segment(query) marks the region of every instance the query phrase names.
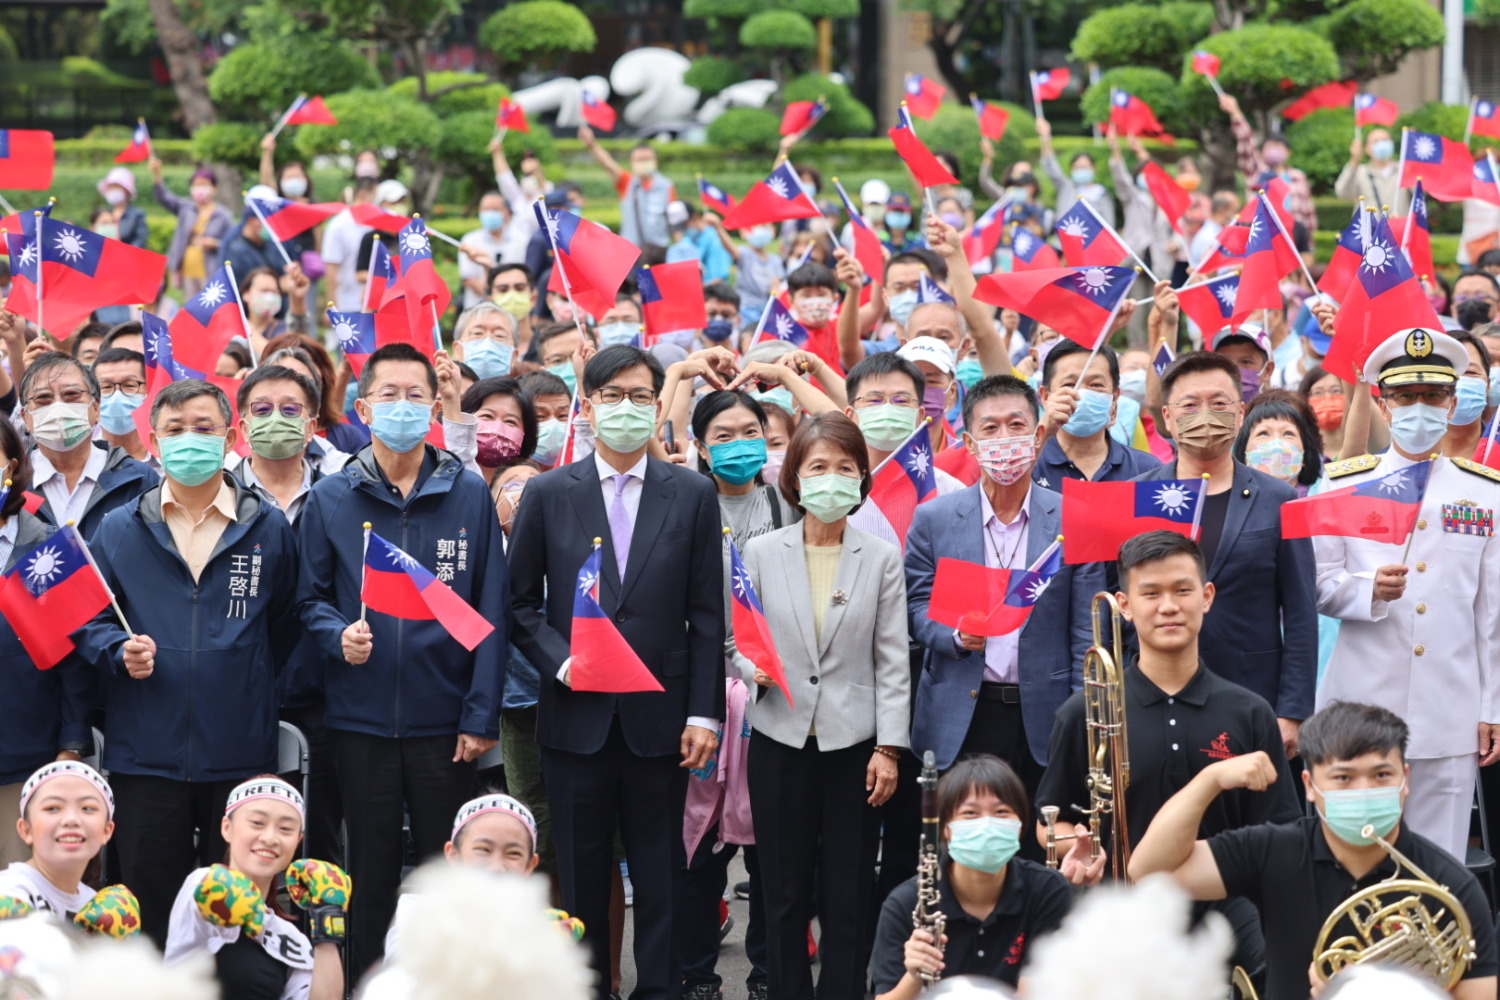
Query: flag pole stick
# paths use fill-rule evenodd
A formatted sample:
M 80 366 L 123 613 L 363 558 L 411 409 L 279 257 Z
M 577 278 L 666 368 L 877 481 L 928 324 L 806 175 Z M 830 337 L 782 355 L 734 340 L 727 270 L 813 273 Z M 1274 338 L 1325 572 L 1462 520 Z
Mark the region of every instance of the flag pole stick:
M 299 102 L 303 101 L 306 97 L 306 93 L 301 93 L 283 113 L 274 126 L 270 134 L 273 139 L 279 135 L 286 125 L 288 119 Z
M 588 338 L 581 321 L 571 288 L 571 283 L 558 251 L 557 238 L 552 217 L 540 198 L 532 204 L 546 233 L 553 252 L 553 268 L 559 276 L 572 312 L 576 327 L 580 333 L 581 343 L 586 343 Z
M 932 417 L 924 417 L 911 434 L 906 438 L 869 472 L 872 477 L 891 461 L 892 457 L 914 438 L 920 434 L 929 433 L 929 427 L 932 423 Z
M 0 209 L 2 209 L 8 214 L 17 214 L 17 211 L 10 202 L 0 195 Z
M 1210 474 L 1204 472 L 1201 477 L 1201 486 L 1195 507 L 1190 537 L 1197 543 L 1201 530 L 1201 519 L 1209 486 Z
M 1030 87 L 1033 98 L 1035 118 L 1046 119 L 1042 109 L 1042 103 L 1037 89 L 1036 76 L 1035 71 L 1029 71 L 1029 79 Z
M 1424 480 L 1419 494 L 1417 515 L 1420 519 L 1421 506 L 1425 500 L 1425 496 L 1430 480 L 1432 469 L 1439 457 L 1439 453 L 1432 453 L 1428 461 L 1429 465 L 1428 474 Z M 1414 523 L 1408 531 L 1408 538 L 1405 544 L 1400 564 L 1406 566 L 1415 536 L 1416 527 Z
M 242 197 L 246 204 L 250 206 L 253 212 L 270 235 L 283 260 L 285 265 L 290 266 L 292 261 L 284 244 L 271 227 L 259 206 L 257 199 L 250 198 L 247 193 L 242 193 Z
M 362 596 L 360 616 L 359 620 L 362 624 L 366 623 L 367 615 L 367 606 L 363 599 L 364 581 L 367 574 L 367 559 L 368 547 L 372 529 L 372 522 L 364 521 L 363 526 L 363 551 L 361 567 L 361 576 L 362 580 L 361 591 Z
M 39 333 L 45 336 L 46 332 L 43 320 L 44 299 L 43 290 L 43 276 L 45 271 L 44 238 L 43 230 L 46 213 L 39 209 L 34 211 L 34 215 L 37 244 L 37 260 L 35 290 L 37 313 L 37 325 Z
M 1225 93 L 1217 80 L 1216 74 L 1206 74 L 1208 80 L 1212 88 L 1220 98 L 1224 97 Z
M 434 337 L 435 351 L 439 351 L 443 350 L 440 322 L 437 311 L 435 299 L 428 303 L 432 314 L 433 323 L 432 332 Z
M 259 363 L 258 353 L 254 345 L 252 334 L 248 326 L 248 320 L 235 276 L 232 262 L 226 260 L 223 266 L 229 279 L 230 289 L 235 298 L 241 318 L 242 330 L 252 357 L 252 368 L 258 367 Z
M 1468 115 L 1466 119 L 1466 125 L 1463 140 L 1465 147 L 1469 144 L 1472 133 L 1472 126 L 1474 115 L 1475 105 L 1477 98 L 1471 98 Z
M 106 581 L 86 543 L 79 536 L 80 546 L 89 564 L 109 594 L 110 602 L 117 617 L 125 631 L 133 638 L 136 634 L 127 621 L 119 605 L 115 594 Z M 66 523 L 66 527 L 73 529 L 74 534 L 77 535 L 76 523 L 70 520 Z M 7 482 L 7 486 L 11 485 Z

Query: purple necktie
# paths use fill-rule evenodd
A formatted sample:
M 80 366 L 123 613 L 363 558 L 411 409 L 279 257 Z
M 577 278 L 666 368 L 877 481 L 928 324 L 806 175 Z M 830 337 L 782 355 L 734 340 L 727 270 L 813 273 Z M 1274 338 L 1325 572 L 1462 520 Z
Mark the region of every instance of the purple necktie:
M 632 477 L 628 474 L 613 475 L 615 493 L 609 510 L 608 517 L 616 559 L 619 578 L 623 584 L 627 559 L 630 547 L 633 527 L 629 513 L 625 505 L 623 493 Z

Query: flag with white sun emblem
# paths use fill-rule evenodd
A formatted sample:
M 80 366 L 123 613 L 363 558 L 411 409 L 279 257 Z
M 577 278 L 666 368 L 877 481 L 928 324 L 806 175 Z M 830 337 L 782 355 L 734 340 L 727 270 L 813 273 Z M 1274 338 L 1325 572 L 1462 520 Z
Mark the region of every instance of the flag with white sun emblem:
M 1251 220 L 1239 277 L 1238 299 L 1251 308 L 1281 308 L 1280 280 L 1300 266 L 1301 261 L 1284 223 L 1273 211 L 1266 195 L 1255 198 L 1256 210 Z
M 1095 265 L 1117 265 L 1131 256 L 1130 249 L 1110 226 L 1103 220 L 1086 200 L 1079 198 L 1055 224 L 1064 259 L 1070 266 L 1079 267 Z
M 89 558 L 82 539 L 74 527 L 68 524 L 16 559 L 14 565 L 0 577 L 0 616 L 11 626 L 38 670 L 51 669 L 75 648 L 69 636 L 110 604 L 110 591 Z
M 407 620 L 436 620 L 460 644 L 471 652 L 494 631 L 494 625 L 477 612 L 472 606 L 411 555 L 368 530 L 360 600 L 372 611 Z
M 1384 215 L 1374 215 L 1361 229 L 1361 262 L 1334 318 L 1334 334 L 1323 364 L 1324 369 L 1350 382 L 1356 382 L 1371 351 L 1393 332 L 1416 327 L 1441 330 L 1442 326 L 1434 309 L 1399 249 Z
M 936 495 L 937 482 L 928 429 L 925 422 L 920 424 L 910 437 L 884 460 L 874 471 L 868 500 L 885 518 L 893 530 L 904 552 L 907 535 L 917 506 Z
M 988 275 L 980 280 L 974 292 L 975 298 L 988 304 L 1011 309 L 1051 327 L 1064 336 L 1091 349 L 1103 343 L 1136 275 L 1132 268 L 1099 266 L 1080 268 L 1052 268 Z
M 1440 135 L 1406 129 L 1402 136 L 1400 187 L 1410 188 L 1419 180 L 1424 182 L 1428 196 L 1444 201 L 1459 201 L 1471 196 L 1474 161 L 1465 145 Z
M 602 569 L 601 542 L 597 538 L 593 548 L 581 566 L 575 587 L 573 613 L 569 629 L 569 687 L 576 692 L 661 692 L 665 689 L 619 631 L 610 615 L 600 604 L 599 596 Z
M 400 262 L 400 277 L 389 293 L 404 295 L 408 321 L 414 335 L 419 331 L 435 331 L 439 317 L 448 308 L 452 296 L 447 286 L 435 269 L 430 240 L 425 223 L 419 216 L 414 218 L 397 235 L 397 249 Z
M 1176 290 L 1180 309 L 1197 325 L 1207 341 L 1217 330 L 1227 326 L 1237 326 L 1257 308 L 1280 308 L 1279 290 L 1277 302 L 1273 305 L 1241 302 L 1241 286 L 1239 277 L 1233 273 Z
M 1135 536 L 1152 530 L 1165 530 L 1197 539 L 1199 513 L 1205 487 L 1201 480 L 1173 480 L 1112 482 L 1065 479 L 1063 483 L 1062 524 L 1064 562 L 1071 564 L 1115 560 L 1122 544 Z
M 1029 569 L 1012 574 L 1003 603 L 1012 621 L 1006 621 L 1005 633 L 1021 627 L 1029 614 L 1052 580 L 1064 565 L 1060 540 L 1054 540 Z
M 1418 516 L 1434 460 L 1428 460 L 1393 470 L 1362 483 L 1287 502 L 1281 508 L 1282 538 L 1337 536 L 1361 538 L 1397 545 L 1405 543 Z
M 763 313 L 761 323 L 752 343 L 758 343 L 766 341 L 784 341 L 800 348 L 806 344 L 809 334 L 805 328 L 779 299 L 771 299 Z
M 1428 216 L 1427 203 L 1423 182 L 1419 181 L 1413 189 L 1410 211 L 1406 216 L 1393 216 L 1388 219 L 1394 238 L 1398 241 L 1400 249 L 1416 275 L 1430 279 L 1435 274 L 1435 270 L 1431 247 L 1430 221 Z
M 356 378 L 360 375 L 365 361 L 376 349 L 376 313 L 348 313 L 329 308 L 326 313 L 331 330 L 338 342 L 342 354 L 353 366 Z
M 226 265 L 222 265 L 207 278 L 198 294 L 188 300 L 170 323 L 172 356 L 177 363 L 200 372 L 215 372 L 220 357 L 232 338 L 245 335 L 243 315 L 237 293 L 236 277 Z
M 545 208 L 540 200 L 533 203 L 538 225 L 548 236 L 554 255 L 547 291 L 567 295 L 579 309 L 592 316 L 602 316 L 614 306 L 616 294 L 640 256 L 640 249 L 634 244 L 603 226 L 564 210 Z
M 734 208 L 723 217 L 722 224 L 727 229 L 746 229 L 760 225 L 805 218 L 817 218 L 821 212 L 802 186 L 800 178 L 789 160 L 781 163 L 764 180 L 754 184 Z

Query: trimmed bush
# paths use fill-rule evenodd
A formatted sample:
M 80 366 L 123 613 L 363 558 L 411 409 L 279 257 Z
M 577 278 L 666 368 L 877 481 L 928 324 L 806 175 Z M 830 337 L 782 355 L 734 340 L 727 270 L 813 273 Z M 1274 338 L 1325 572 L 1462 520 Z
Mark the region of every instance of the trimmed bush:
M 874 112 L 853 96 L 846 85 L 822 74 L 810 73 L 794 79 L 782 88 L 782 97 L 786 103 L 805 100 L 810 101 L 822 96 L 828 102 L 828 111 L 812 129 L 810 135 L 817 138 L 867 136 L 875 129 Z
M 683 83 L 698 90 L 705 97 L 710 97 L 735 84 L 741 82 L 746 78 L 743 69 L 733 60 L 716 56 L 704 56 L 693 60 L 685 72 L 683 78 Z
M 804 15 L 789 10 L 763 10 L 749 17 L 740 28 L 739 37 L 740 44 L 751 49 L 786 51 L 806 51 L 815 48 L 817 43 L 816 28 Z
M 574 5 L 558 0 L 521 0 L 503 7 L 487 18 L 481 27 L 479 37 L 481 45 L 496 54 L 502 62 L 514 65 L 549 64 L 571 53 L 592 53 L 597 43 L 597 36 L 587 16 Z
M 711 144 L 738 151 L 770 153 L 775 151 L 779 142 L 779 117 L 769 110 L 753 108 L 731 108 L 708 124 L 707 140 Z

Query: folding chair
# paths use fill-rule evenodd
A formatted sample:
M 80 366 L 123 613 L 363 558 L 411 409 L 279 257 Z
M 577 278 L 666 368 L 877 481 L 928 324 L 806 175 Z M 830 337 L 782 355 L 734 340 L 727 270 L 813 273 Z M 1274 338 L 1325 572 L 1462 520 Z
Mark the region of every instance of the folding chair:
M 277 773 L 283 776 L 295 774 L 301 776 L 301 791 L 305 804 L 310 800 L 310 750 L 307 738 L 301 730 L 288 722 L 283 721 L 279 723 Z M 306 836 L 302 842 L 302 856 L 306 857 Z
M 1490 905 L 1496 906 L 1496 860 L 1492 852 L 1488 829 L 1488 822 L 1482 783 L 1476 774 L 1475 789 L 1475 808 L 1477 809 L 1480 832 L 1480 847 L 1466 847 L 1465 866 L 1477 879 L 1482 880 L 1486 888 Z

